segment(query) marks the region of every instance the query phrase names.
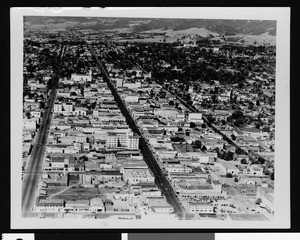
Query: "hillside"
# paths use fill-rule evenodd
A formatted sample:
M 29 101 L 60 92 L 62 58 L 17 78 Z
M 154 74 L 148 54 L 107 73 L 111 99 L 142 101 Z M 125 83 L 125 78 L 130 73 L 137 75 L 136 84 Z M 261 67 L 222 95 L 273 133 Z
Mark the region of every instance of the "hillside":
M 62 30 L 68 30 L 85 29 L 100 30 L 120 28 L 129 28 L 133 32 L 142 32 L 156 30 L 156 29 L 167 30 L 171 29 L 175 32 L 187 33 L 190 31 L 201 31 L 200 35 L 207 31 L 223 35 L 247 34 L 254 35 L 259 35 L 268 32 L 269 35 L 274 36 L 276 35 L 276 21 L 262 20 L 232 20 L 210 19 L 171 19 L 129 18 L 93 17 L 59 17 L 37 16 L 28 16 L 24 17 L 24 26 L 25 30 L 38 30 L 47 31 L 47 29 L 55 29 L 56 27 Z

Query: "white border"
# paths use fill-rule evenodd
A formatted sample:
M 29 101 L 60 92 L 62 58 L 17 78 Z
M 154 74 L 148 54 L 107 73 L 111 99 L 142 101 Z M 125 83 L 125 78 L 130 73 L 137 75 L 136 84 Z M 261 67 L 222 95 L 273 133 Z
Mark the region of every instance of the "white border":
M 300 239 L 300 233 L 216 233 L 215 236 L 215 240 L 242 240 L 240 239 L 247 240 L 292 240 L 296 240 Z
M 130 228 L 192 228 L 290 228 L 290 152 L 289 128 L 290 124 L 290 104 L 289 100 L 290 88 L 290 58 L 290 8 L 284 7 L 254 7 L 248 8 L 232 7 L 228 8 L 220 7 L 192 8 L 186 7 L 174 8 L 104 8 L 94 7 L 90 8 L 11 8 L 11 127 L 11 207 L 11 228 L 27 229 L 32 228 L 36 229 L 45 228 L 53 229 L 76 228 Z M 21 218 L 21 163 L 22 133 L 22 84 L 23 54 L 23 16 L 84 16 L 107 17 L 144 17 L 167 18 L 230 19 L 277 20 L 276 52 L 277 56 L 276 69 L 276 106 L 275 161 L 276 165 L 275 184 L 275 216 L 273 221 L 267 222 L 246 222 L 194 221 L 170 221 L 156 222 L 133 221 L 73 219 L 33 219 L 27 220 Z

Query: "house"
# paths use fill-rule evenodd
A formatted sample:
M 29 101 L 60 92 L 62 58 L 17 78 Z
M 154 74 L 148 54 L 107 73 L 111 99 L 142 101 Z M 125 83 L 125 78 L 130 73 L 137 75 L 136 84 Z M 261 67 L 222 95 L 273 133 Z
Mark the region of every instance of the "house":
M 228 161 L 218 160 L 218 162 L 214 164 L 219 167 L 220 167 L 220 168 L 225 174 L 230 173 L 234 175 L 238 175 L 239 174 L 239 170 L 232 162 Z

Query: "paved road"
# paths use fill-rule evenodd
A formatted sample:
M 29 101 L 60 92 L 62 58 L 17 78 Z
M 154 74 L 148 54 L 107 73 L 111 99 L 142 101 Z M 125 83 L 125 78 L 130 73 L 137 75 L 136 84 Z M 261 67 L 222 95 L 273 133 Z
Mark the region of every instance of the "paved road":
M 33 217 L 32 208 L 35 201 L 35 197 L 38 185 L 42 172 L 42 168 L 43 162 L 46 146 L 52 114 L 52 111 L 56 96 L 56 84 L 54 84 L 50 94 L 46 110 L 44 114 L 34 146 L 28 163 L 26 167 L 26 171 L 24 173 L 24 177 L 22 187 L 22 217 Z M 61 50 L 60 59 L 60 63 L 64 52 L 64 45 Z M 55 74 L 54 79 L 58 82 L 58 76 L 59 75 Z
M 145 161 L 154 175 L 157 186 L 159 187 L 169 203 L 173 206 L 179 217 L 179 218 L 184 219 L 185 217 L 185 211 L 181 204 L 180 204 L 179 200 L 174 192 L 172 187 L 169 182 L 166 178 L 163 172 L 152 153 L 146 140 L 129 112 L 114 86 L 113 85 L 106 70 L 103 65 L 99 60 L 96 55 L 92 47 L 88 44 L 86 44 L 88 48 L 94 57 L 94 58 L 104 77 L 104 79 L 107 83 L 114 96 L 117 103 L 123 114 L 126 118 L 128 124 L 134 132 L 140 136 L 140 149 L 143 154 Z
M 209 128 L 210 128 L 215 132 L 221 135 L 224 139 L 225 140 L 232 145 L 240 149 L 242 149 L 238 144 L 223 133 L 213 124 L 204 116 L 202 116 L 202 118 Z M 175 94 L 177 99 L 187 108 L 192 112 L 200 112 L 193 106 L 192 106 L 189 104 L 176 93 Z M 248 155 L 250 160 L 254 161 L 257 156 L 258 158 L 258 154 L 256 157 L 254 154 L 254 156 L 247 151 L 244 151 L 244 154 Z M 169 92 L 163 85 L 161 85 L 165 90 Z M 157 80 L 157 84 L 161 84 L 158 82 Z

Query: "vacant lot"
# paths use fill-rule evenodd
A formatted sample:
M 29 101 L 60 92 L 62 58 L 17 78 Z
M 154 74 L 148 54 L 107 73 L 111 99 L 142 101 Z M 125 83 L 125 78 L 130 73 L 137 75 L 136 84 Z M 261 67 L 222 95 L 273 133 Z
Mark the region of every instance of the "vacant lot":
M 74 186 L 68 189 L 64 192 L 53 197 L 55 199 L 73 200 L 71 201 L 80 200 L 88 200 L 92 198 L 101 196 L 105 196 L 105 194 L 110 193 L 115 191 L 115 189 L 111 187 L 112 188 L 95 188 L 97 187 L 91 188 L 87 188 L 79 186 Z
M 65 186 L 50 186 L 52 187 L 47 187 L 49 188 L 45 189 L 46 190 L 48 195 L 51 196 L 51 195 L 61 191 L 67 187 Z

